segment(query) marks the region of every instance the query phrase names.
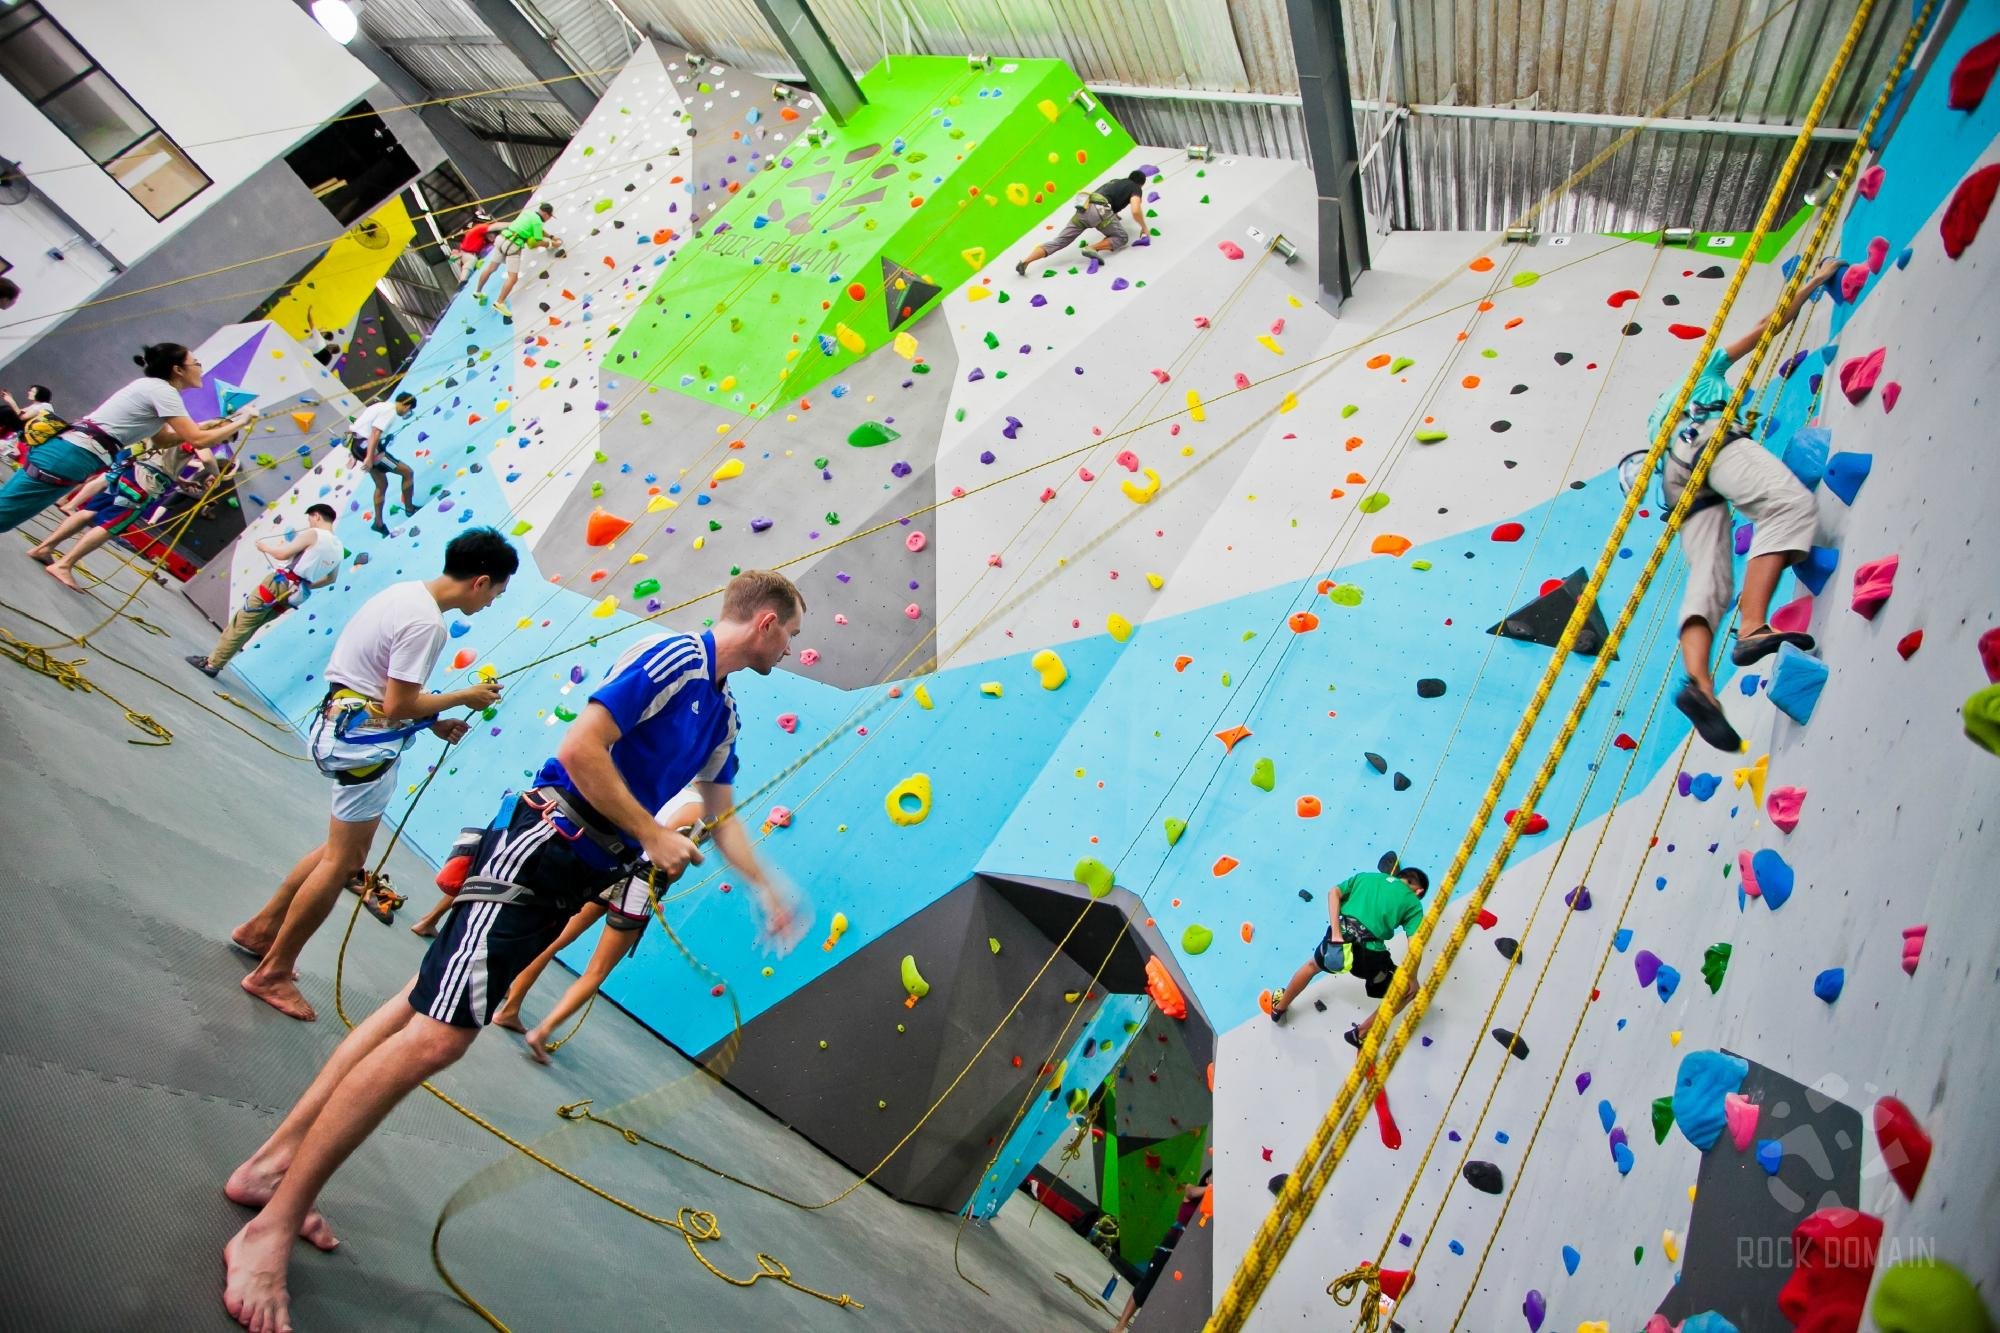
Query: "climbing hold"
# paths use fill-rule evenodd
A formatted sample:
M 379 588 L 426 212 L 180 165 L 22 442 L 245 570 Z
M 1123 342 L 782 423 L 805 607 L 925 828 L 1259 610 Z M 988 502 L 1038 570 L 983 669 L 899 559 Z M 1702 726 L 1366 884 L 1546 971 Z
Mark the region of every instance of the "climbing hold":
M 1308 795 L 1303 795 L 1296 799 L 1296 812 L 1298 817 L 1307 819 L 1320 817 L 1322 811 L 1322 804 L 1318 796 Z
M 1674 1100 L 1672 1095 L 1654 1099 L 1650 1109 L 1652 1125 L 1656 1143 L 1663 1143 L 1674 1122 Z
M 1864 400 L 1879 378 L 1886 355 L 1886 348 L 1879 347 L 1868 353 L 1848 359 L 1840 368 L 1838 375 L 1842 390 L 1850 402 L 1857 405 Z
M 2000 189 L 2000 163 L 1993 163 L 1981 168 L 1965 178 L 1955 189 L 1940 221 L 1940 232 L 1946 254 L 1955 261 L 1975 239 L 1991 207 L 1996 191 Z
M 1726 1093 L 1738 1090 L 1749 1071 L 1748 1062 L 1719 1051 L 1701 1050 L 1688 1053 L 1681 1060 L 1671 1101 L 1671 1113 L 1683 1134 L 1694 1146 L 1706 1153 L 1724 1129 L 1723 1101 Z
M 900 433 L 883 423 L 871 420 L 861 422 L 850 431 L 847 440 L 850 445 L 860 448 L 874 447 L 900 438 Z
M 1213 941 L 1213 932 L 1207 927 L 1197 924 L 1190 924 L 1183 932 L 1181 943 L 1182 951 L 1190 955 L 1200 955 L 1208 949 Z
M 1480 1161 L 1468 1161 L 1462 1171 L 1463 1178 L 1474 1188 L 1489 1195 L 1499 1195 L 1504 1188 L 1504 1178 L 1499 1168 L 1490 1162 Z
M 1030 666 L 1038 672 L 1043 689 L 1053 691 L 1064 684 L 1068 675 L 1065 664 L 1054 650 L 1045 648 L 1034 654 L 1030 660 Z
M 1641 987 L 1651 987 L 1656 979 L 1659 971 L 1663 964 L 1659 957 L 1650 950 L 1642 949 L 1634 958 L 1635 973 Z
M 1580 1264 L 1580 1253 L 1572 1246 L 1564 1245 L 1561 1250 L 1561 1256 L 1567 1274 L 1574 1276 Z
M 1782 452 L 1782 461 L 1809 490 L 1818 487 L 1824 475 L 1829 455 L 1831 431 L 1828 427 L 1806 426 L 1795 431 Z
M 1872 468 L 1872 454 L 1842 452 L 1833 454 L 1826 463 L 1823 479 L 1827 490 L 1839 498 L 1843 503 L 1851 506 L 1859 490 Z
M 1115 642 L 1124 643 L 1131 637 L 1133 626 L 1128 619 L 1114 612 L 1107 615 L 1106 622 L 1106 631 Z
M 1963 730 L 1968 739 L 1993 754 L 2000 755 L 2000 684 L 1994 684 L 1972 693 L 1962 707 Z
M 1436 678 L 1420 678 L 1416 684 L 1416 692 L 1420 698 L 1431 699 L 1441 697 L 1446 693 L 1446 685 L 1443 680 Z
M 1525 1061 L 1530 1050 L 1524 1038 L 1505 1028 L 1497 1027 L 1492 1030 L 1490 1035 L 1514 1058 Z
M 1442 442 L 1448 438 L 1447 432 L 1434 428 L 1420 428 L 1415 431 L 1413 437 L 1416 442 L 1422 444 L 1431 444 Z
M 1274 790 L 1275 782 L 1274 761 L 1268 757 L 1260 757 L 1255 761 L 1250 779 L 1253 785 L 1268 793 Z
M 1387 761 L 1381 756 L 1372 752 L 1364 752 L 1364 760 L 1379 774 L 1387 774 Z
M 838 944 L 841 938 L 849 927 L 848 919 L 843 912 L 836 912 L 829 924 L 829 933 L 822 946 L 824 951 L 831 952 Z
M 1724 979 L 1734 947 L 1728 943 L 1718 943 L 1705 950 L 1702 972 L 1705 981 L 1712 993 L 1717 993 Z
M 1114 888 L 1114 874 L 1110 867 L 1094 857 L 1086 857 L 1079 860 L 1074 867 L 1072 878 L 1086 887 L 1093 898 L 1103 898 Z
M 1837 1001 L 1844 987 L 1844 968 L 1832 968 L 1821 971 L 1816 977 L 1813 984 L 1814 993 L 1821 1001 L 1831 1004 Z
M 1787 786 L 1773 789 L 1766 800 L 1766 812 L 1772 823 L 1782 831 L 1789 833 L 1796 828 L 1800 818 L 1802 803 L 1806 795 L 1805 789 Z
M 1219 878 L 1227 875 L 1241 864 L 1236 858 L 1225 854 L 1218 857 L 1214 863 L 1211 870 L 1212 875 Z
M 1185 821 L 1174 817 L 1166 817 L 1163 822 L 1163 827 L 1165 835 L 1170 847 L 1176 845 L 1188 827 Z
M 930 812 L 932 801 L 931 779 L 924 773 L 915 773 L 893 786 L 885 797 L 885 807 L 892 822 L 900 826 L 909 827 L 923 822 Z
M 1301 610 L 1291 613 L 1287 621 L 1289 628 L 1295 633 L 1306 633 L 1319 628 L 1319 617 L 1308 611 Z
M 1244 250 L 1235 241 L 1226 239 L 1219 242 L 1217 248 L 1228 258 L 1232 260 L 1241 260 L 1244 256 Z
M 1371 553 L 1384 554 L 1399 557 L 1410 549 L 1412 542 L 1406 537 L 1395 534 L 1378 534 L 1372 541 L 1370 548 Z
M 1918 925 L 1904 928 L 1902 932 L 1903 940 L 1901 962 L 1901 966 L 1907 975 L 1914 975 L 1920 962 L 1921 952 L 1927 932 L 1927 926 Z
M 901 961 L 900 970 L 902 984 L 907 993 L 906 1007 L 914 1007 L 916 1001 L 927 996 L 931 989 L 930 985 L 922 976 L 913 955 L 905 954 Z
M 711 485 L 743 475 L 745 468 L 741 458 L 728 458 L 715 468 L 710 476 Z
M 1678 970 L 1662 962 L 1657 971 L 1654 982 L 1654 988 L 1663 1002 L 1669 1000 L 1677 989 L 1680 981 L 1680 974 Z
M 1121 492 L 1134 503 L 1143 505 L 1151 502 L 1159 490 L 1161 483 L 1160 475 L 1152 468 L 1143 468 L 1142 473 L 1146 480 L 1144 485 L 1137 485 L 1129 480 L 1121 481 L 1120 486 Z
M 1523 1312 L 1531 1333 L 1538 1333 L 1546 1316 L 1546 1302 L 1541 1291 L 1531 1289 L 1527 1292 L 1523 1302 Z
M 1158 956 L 1148 957 L 1145 967 L 1148 992 L 1157 1007 L 1171 1018 L 1182 1020 L 1186 1018 L 1187 1008 L 1185 998 Z
M 1844 1207 L 1823 1208 L 1803 1220 L 1792 1232 L 1793 1270 L 1777 1295 L 1778 1310 L 1795 1325 L 1817 1330 L 1859 1330 L 1884 1225 L 1879 1218 Z
M 1818 660 L 1788 643 L 1780 647 L 1772 673 L 1768 695 L 1772 704 L 1801 725 L 1809 721 L 1828 676 L 1828 668 Z
M 1226 753 L 1233 752 L 1234 745 L 1254 734 L 1247 726 L 1239 725 L 1214 734 L 1216 738 L 1224 743 Z
M 1724 1105 L 1724 1117 L 1733 1144 L 1739 1152 L 1748 1150 L 1752 1144 L 1761 1109 L 1758 1104 L 1736 1092 L 1725 1094 Z
M 1756 851 L 1749 862 L 1760 894 L 1772 911 L 1781 908 L 1790 897 L 1794 887 L 1795 877 L 1793 870 L 1780 854 L 1768 849 Z
M 1004 696 L 1004 685 L 998 681 L 981 682 L 979 689 L 982 695 L 993 698 L 1000 698 Z
M 1781 1142 L 1771 1140 L 1763 1140 L 1758 1142 L 1755 1152 L 1756 1161 L 1766 1171 L 1767 1175 L 1776 1175 L 1782 1166 L 1783 1150 Z
M 1995 1324 L 1976 1286 L 1951 1264 L 1935 1259 L 1909 1259 L 1886 1268 L 1877 1284 L 1870 1312 L 1881 1333 L 1993 1333 Z
M 1899 639 L 1896 645 L 1896 649 L 1900 657 L 1905 661 L 1909 660 L 1922 645 L 1924 634 L 1922 628 L 1910 632 Z
M 1854 572 L 1854 584 L 1851 609 L 1865 618 L 1872 619 L 1893 593 L 1894 581 L 1899 564 L 1899 556 L 1892 555 L 1859 565 Z
M 1495 938 L 1493 942 L 1497 951 L 1505 958 L 1511 961 L 1518 960 L 1520 953 L 1519 941 L 1511 937 L 1503 936 Z
M 600 509 L 594 509 L 586 520 L 586 545 L 593 547 L 603 547 L 611 545 L 632 526 L 632 522 Z
M 926 685 L 919 684 L 912 690 L 912 696 L 922 709 L 929 711 L 934 708 L 934 704 Z
M 1545 832 L 1549 826 L 1547 819 L 1537 811 L 1529 814 L 1521 830 L 1523 835 L 1530 836 Z M 1511 827 L 1520 811 L 1510 808 L 1503 817 L 1505 823 Z
M 463 670 L 471 666 L 476 659 L 476 653 L 470 649 L 464 649 L 453 655 L 452 670 Z
M 1932 1152 L 1932 1140 L 1905 1104 L 1893 1096 L 1884 1096 L 1875 1103 L 1872 1112 L 1873 1127 L 1884 1163 L 1905 1199 L 1913 1200 L 1927 1168 Z
M 591 617 L 597 619 L 607 619 L 616 612 L 620 600 L 614 595 L 607 595 L 594 604 L 590 613 Z

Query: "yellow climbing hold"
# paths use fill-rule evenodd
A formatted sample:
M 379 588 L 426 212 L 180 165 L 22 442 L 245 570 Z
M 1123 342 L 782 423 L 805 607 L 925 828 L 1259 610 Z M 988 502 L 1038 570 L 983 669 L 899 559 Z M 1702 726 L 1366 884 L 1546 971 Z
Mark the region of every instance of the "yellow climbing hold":
M 1762 809 L 1765 804 L 1765 789 L 1768 772 L 1769 758 L 1768 753 L 1746 767 L 1732 770 L 1732 781 L 1734 788 L 1740 789 L 1749 784 L 1757 808 Z
M 902 983 L 909 997 L 905 1004 L 910 1007 L 914 1007 L 915 1002 L 928 994 L 930 990 L 930 984 L 922 977 L 913 955 L 906 954 L 901 961 L 901 975 Z
M 926 685 L 920 684 L 913 689 L 913 696 L 920 707 L 927 711 L 933 710 L 934 705 Z
M 710 481 L 720 481 L 742 476 L 745 470 L 745 466 L 741 458 L 728 458 L 713 470 Z
M 930 812 L 932 800 L 931 781 L 927 773 L 915 773 L 893 786 L 885 798 L 885 807 L 890 818 L 897 826 L 908 827 L 924 822 Z
M 983 285 L 973 284 L 967 290 L 967 302 L 975 302 L 989 298 L 992 294 L 991 290 Z
M 918 350 L 918 341 L 913 335 L 906 331 L 899 331 L 895 336 L 892 342 L 892 347 L 896 354 L 906 360 L 913 360 Z
M 1270 334 L 1258 335 L 1257 341 L 1274 354 L 1284 356 L 1284 350 Z
M 836 325 L 835 336 L 840 346 L 849 353 L 860 354 L 866 350 L 867 343 L 861 335 L 843 322 Z M 730 387 L 725 383 L 724 388 Z
M 993 698 L 1001 698 L 1004 694 L 1004 685 L 998 681 L 988 681 L 982 683 L 979 688 L 982 694 Z
M 1050 123 L 1056 121 L 1060 115 L 1060 109 L 1054 101 L 1044 98 L 1037 103 L 1037 108 Z
M 1129 639 L 1133 631 L 1132 623 L 1125 617 L 1114 612 L 1107 615 L 1106 628 L 1108 633 L 1117 643 L 1124 643 Z
M 607 595 L 594 605 L 590 613 L 591 617 L 595 619 L 607 619 L 618 609 L 619 601 L 616 595 Z
M 1152 589 L 1157 590 L 1162 589 L 1164 581 L 1161 575 L 1153 572 L 1148 572 L 1144 576 L 1148 584 Z
M 823 943 L 823 950 L 830 952 L 837 946 L 841 938 L 849 927 L 848 919 L 843 912 L 836 912 L 830 923 L 829 935 Z
M 1677 1262 L 1680 1250 L 1678 1237 L 1670 1228 L 1662 1232 L 1662 1251 L 1669 1263 Z
M 1041 686 L 1046 690 L 1055 690 L 1065 683 L 1068 673 L 1065 665 L 1055 651 L 1046 648 L 1034 654 L 1030 660 L 1030 665 L 1039 673 Z
M 1186 393 L 1186 399 L 1191 419 L 1196 422 L 1204 422 L 1206 418 L 1205 408 L 1198 392 L 1190 388 Z
M 651 497 L 644 512 L 651 513 L 657 513 L 676 508 L 678 503 L 664 494 L 659 494 Z
M 1280 414 L 1288 413 L 1296 409 L 1298 405 L 1298 399 L 1295 392 L 1287 392 L 1281 400 L 1278 409 Z
M 976 270 L 983 268 L 987 262 L 987 253 L 984 247 L 976 246 L 961 250 L 961 256 L 964 261 L 971 269 Z
M 1121 481 L 1120 486 L 1122 493 L 1135 504 L 1147 504 L 1155 497 L 1162 481 L 1158 473 L 1150 468 L 1143 468 L 1142 473 L 1146 480 L 1143 486 L 1136 484 L 1130 480 Z

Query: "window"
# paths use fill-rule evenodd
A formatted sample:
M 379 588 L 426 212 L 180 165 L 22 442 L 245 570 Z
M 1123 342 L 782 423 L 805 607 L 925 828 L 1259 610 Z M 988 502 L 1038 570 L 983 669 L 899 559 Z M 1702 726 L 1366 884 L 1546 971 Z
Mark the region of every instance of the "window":
M 164 219 L 212 183 L 206 175 L 35 0 L 23 0 L 0 15 L 0 73 L 156 219 Z
M 418 175 L 416 165 L 372 106 L 365 100 L 356 103 L 287 155 L 285 160 L 300 179 L 344 227 L 352 227 Z

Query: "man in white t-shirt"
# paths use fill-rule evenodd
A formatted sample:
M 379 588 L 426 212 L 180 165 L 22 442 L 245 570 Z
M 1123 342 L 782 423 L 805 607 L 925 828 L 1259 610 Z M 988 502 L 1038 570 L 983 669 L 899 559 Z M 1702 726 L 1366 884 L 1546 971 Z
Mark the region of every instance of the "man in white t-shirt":
M 410 416 L 418 402 L 414 395 L 404 392 L 396 395 L 393 403 L 377 402 L 364 409 L 351 426 L 348 446 L 360 471 L 373 477 L 375 490 L 372 529 L 382 536 L 390 535 L 384 517 L 389 472 L 393 471 L 400 477 L 405 515 L 413 515 L 419 507 L 414 495 L 412 469 L 389 452 L 388 440 L 402 420 Z
M 256 549 L 271 559 L 275 568 L 250 591 L 213 649 L 206 655 L 187 655 L 186 662 L 213 678 L 262 627 L 302 602 L 314 590 L 330 586 L 337 577 L 343 553 L 342 544 L 334 532 L 335 509 L 321 502 L 306 508 L 307 526 L 294 537 L 267 537 L 256 542 Z
M 500 699 L 500 684 L 485 681 L 460 690 L 432 694 L 423 688 L 447 637 L 443 611 L 477 614 L 503 593 L 518 564 L 518 553 L 492 528 L 475 528 L 459 535 L 447 547 L 443 574 L 427 582 L 409 581 L 386 588 L 357 609 L 337 639 L 325 672 L 329 688 L 311 727 L 310 748 L 315 764 L 333 781 L 332 810 L 326 841 L 302 856 L 264 908 L 230 933 L 233 946 L 261 960 L 242 982 L 244 990 L 290 1016 L 309 1022 L 318 1017 L 293 980 L 299 952 L 324 921 L 346 882 L 364 866 L 377 828 L 395 790 L 399 756 L 414 734 L 427 729 L 450 744 L 466 735 L 468 723 L 438 716 L 455 708 L 484 709 Z

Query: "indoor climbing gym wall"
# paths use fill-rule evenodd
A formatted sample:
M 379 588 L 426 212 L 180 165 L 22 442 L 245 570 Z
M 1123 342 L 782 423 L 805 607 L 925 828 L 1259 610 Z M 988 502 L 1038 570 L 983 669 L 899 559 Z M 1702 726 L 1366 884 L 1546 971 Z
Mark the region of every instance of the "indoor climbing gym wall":
M 782 959 L 756 947 L 752 908 L 714 858 L 672 887 L 662 910 L 705 973 L 656 943 L 614 973 L 604 993 L 684 1052 L 744 1043 L 734 1081 L 858 1169 L 970 1086 L 891 1185 L 927 1204 L 987 1208 L 1090 1113 L 1083 1071 L 1111 1090 L 1079 1175 L 1117 1199 L 1139 1250 L 1211 1162 L 1215 1200 L 1138 1326 L 1190 1328 L 1226 1283 L 1354 1062 L 1340 1033 L 1369 1007 L 1350 978 L 1318 981 L 1280 1027 L 1263 1010 L 1325 929 L 1327 888 L 1394 855 L 1442 881 L 1625 498 L 1617 475 L 1659 393 L 1679 385 L 1742 268 L 1724 337 L 1754 329 L 1818 234 L 1808 207 L 1763 237 L 1392 233 L 1337 319 L 1316 302 L 1315 183 L 1306 165 L 1135 144 L 1058 61 L 896 58 L 864 76 L 865 111 L 834 126 L 808 97 L 665 47 L 642 46 L 540 187 L 561 247 L 531 255 L 507 316 L 465 288 L 399 380 L 420 402 L 393 447 L 417 471 L 418 513 L 389 498 L 384 539 L 338 439 L 359 401 L 323 391 L 257 449 L 271 460 L 246 536 L 282 530 L 314 499 L 333 499 L 351 558 L 338 585 L 258 637 L 237 665 L 283 715 L 308 711 L 341 612 L 396 580 L 430 576 L 464 524 L 494 524 L 523 548 L 522 572 L 490 611 L 454 622 L 436 688 L 498 672 L 506 698 L 451 752 L 420 738 L 389 820 L 432 860 L 532 774 L 610 663 L 643 633 L 700 628 L 734 569 L 784 568 L 809 600 L 798 652 L 771 676 L 731 682 L 743 719 L 737 794 L 765 855 L 813 901 L 812 935 Z M 1744 1333 L 1772 1327 L 1779 1303 L 1850 1300 L 1853 1275 L 1791 1277 L 1791 1228 L 1836 1204 L 1881 1220 L 1884 1260 L 1932 1254 L 1991 1284 L 1993 1203 L 1950 1191 L 1994 1172 L 1969 1099 L 1997 1071 L 1978 1025 L 1940 1034 L 1938 1016 L 1991 1010 L 1993 926 L 1957 891 L 1993 862 L 1996 573 L 1982 399 L 1997 367 L 1977 328 L 1997 111 L 1949 104 L 1953 62 L 1998 25 L 1975 3 L 1925 64 L 1830 245 L 1854 267 L 1781 338 L 1758 402 L 1763 439 L 1816 487 L 1824 550 L 1780 586 L 1779 605 L 1822 644 L 1718 677 L 1749 752 L 1709 752 L 1670 703 L 1683 562 L 1669 559 L 1612 656 L 1597 654 L 1662 525 L 1647 496 L 1474 853 L 1467 888 L 1515 816 L 1568 700 L 1600 666 L 1602 684 L 1444 988 L 1251 1322 L 1265 1328 L 1329 1326 L 1328 1284 L 1367 1260 L 1400 1275 L 1400 1325 L 1557 1328 L 1724 1311 Z M 952 896 L 975 877 L 1058 880 L 1133 910 L 1083 943 Z M 1140 169 L 1145 233 L 1117 254 L 1020 260 L 1063 225 L 1079 190 Z M 1177 1009 L 1216 1034 L 1197 1061 L 1168 1036 Z M 1129 936 L 1161 965 L 1108 985 Z M 262 559 L 239 543 L 232 571 L 239 594 Z M 265 408 L 299 391 L 244 382 Z M 1036 1093 L 1060 1114 L 1015 1114 Z

